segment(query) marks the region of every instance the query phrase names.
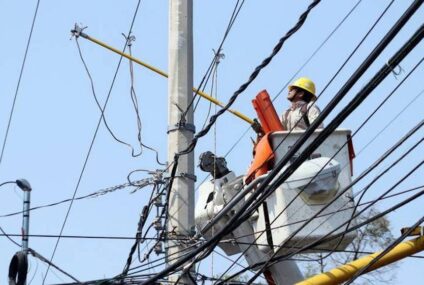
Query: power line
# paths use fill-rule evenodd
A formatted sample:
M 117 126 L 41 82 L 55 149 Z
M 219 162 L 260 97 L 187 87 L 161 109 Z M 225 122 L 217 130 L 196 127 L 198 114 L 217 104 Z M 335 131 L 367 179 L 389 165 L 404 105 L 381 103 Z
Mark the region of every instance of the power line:
M 40 209 L 47 208 L 59 205 L 65 203 L 70 202 L 73 200 L 80 200 L 90 198 L 97 198 L 104 195 L 129 187 L 135 187 L 137 188 L 130 193 L 132 193 L 146 186 L 153 184 L 150 178 L 140 180 L 131 182 L 132 183 L 126 183 L 114 186 L 99 190 L 95 192 L 82 196 L 76 197 L 72 199 L 72 198 L 65 199 L 60 201 L 51 203 L 30 208 L 29 211 L 32 211 Z M 1 215 L 0 214 L 0 218 L 9 217 L 24 213 L 24 211 L 18 211 L 12 213 Z
M 381 157 L 375 162 L 357 178 L 351 183 L 341 191 L 340 191 L 338 195 L 332 199 L 329 203 L 322 208 L 305 222 L 302 226 L 290 235 L 288 239 L 286 239 L 285 243 L 291 240 L 298 232 L 319 215 L 333 203 L 337 199 L 345 192 L 360 180 L 368 173 L 376 167 L 389 155 L 403 143 L 407 139 L 419 129 L 424 125 L 424 121 L 421 121 L 417 126 L 410 131 L 399 141 L 391 148 Z M 371 203 L 371 205 L 375 203 L 376 199 Z M 364 211 L 362 209 L 361 213 Z M 345 225 L 348 221 L 344 223 Z
M 35 257 L 42 261 L 46 263 L 50 266 L 54 268 L 70 278 L 75 281 L 79 283 L 81 283 L 80 281 L 73 276 L 62 269 L 56 265 L 52 263 L 46 258 L 34 250 L 30 248 L 28 250 L 29 254 L 30 253 Z
M 89 158 L 96 138 L 104 115 L 104 111 L 106 107 L 108 102 L 119 70 L 123 57 L 121 56 L 118 63 L 112 82 L 110 87 L 109 92 L 103 107 L 102 112 L 100 117 L 94 134 L 87 154 L 76 186 L 69 206 L 63 223 L 60 232 L 59 236 L 56 243 L 52 254 L 50 260 L 52 262 L 60 240 L 60 237 L 62 234 L 72 207 L 78 189 Z M 138 11 L 140 6 L 141 0 L 139 0 L 136 7 L 135 11 L 128 34 L 132 34 L 131 33 Z M 43 279 L 43 285 L 44 285 L 46 279 L 49 271 L 50 264 L 47 269 L 46 273 Z M 124 44 L 123 52 L 126 49 L 127 43 Z
M 312 143 L 308 145 L 295 161 L 293 161 L 281 175 L 275 179 L 274 178 L 281 169 L 301 146 L 317 127 L 341 100 L 347 92 L 371 64 L 401 28 L 414 13 L 422 3 L 419 1 L 415 1 L 372 52 L 326 107 L 317 119 L 311 125 L 277 165 L 268 175 L 255 192 L 248 198 L 243 206 L 239 209 L 240 213 L 236 213 L 230 220 L 228 226 L 224 228 L 213 238 L 207 244 L 213 247 L 219 239 L 249 217 L 251 212 L 255 210 L 270 194 L 294 172 L 300 165 L 335 129 L 349 114 L 355 110 L 375 87 L 385 78 L 392 68 L 391 66 L 395 66 L 419 43 L 422 37 L 423 28 L 420 28 L 402 48 L 388 61 L 388 65 L 383 66 L 377 73 L 361 90 L 355 97 L 332 121 L 318 136 Z M 264 188 L 273 180 L 275 180 L 270 187 Z
M 9 117 L 8 123 L 4 139 L 1 153 L 0 158 L 0 164 L 1 164 L 3 157 L 5 148 L 7 141 L 8 135 L 10 128 L 11 122 L 13 115 L 17 97 L 21 81 L 23 74 L 24 69 L 29 48 L 31 41 L 34 28 L 38 12 L 40 1 L 41 0 L 37 0 L 37 2 L 32 22 L 30 32 L 28 38 L 26 47 L 23 60 L 21 67 L 20 73 L 17 84 L 16 88 L 13 102 Z
M 424 189 L 424 185 L 419 186 L 404 190 L 397 193 L 386 196 L 378 200 L 378 201 L 375 199 L 364 202 L 358 205 L 358 207 L 361 207 L 372 203 L 375 201 L 379 202 L 388 199 L 419 190 L 423 190 Z M 335 214 L 352 209 L 357 205 L 349 207 L 343 208 L 337 209 L 339 210 L 329 212 L 324 214 L 320 214 L 315 217 L 312 218 L 315 219 Z M 269 228 L 272 230 L 282 228 L 289 226 L 294 225 L 305 222 L 306 222 L 310 219 L 304 219 L 289 223 L 279 226 Z M 234 238 L 226 240 L 222 240 L 221 242 L 237 242 L 237 238 L 238 239 L 246 236 L 243 235 L 241 236 L 235 236 Z M 259 234 L 264 232 L 266 230 L 261 230 L 263 231 L 257 231 L 253 233 L 255 234 Z
M 317 101 L 320 98 L 327 88 L 331 83 L 337 76 L 356 52 L 365 40 L 382 18 L 393 3 L 394 1 L 392 0 L 386 7 L 373 24 L 366 34 L 356 46 L 344 62 L 339 68 L 317 97 Z M 356 8 L 361 1 L 358 1 L 355 5 L 343 19 L 327 37 L 313 53 L 308 59 L 295 73 L 291 78 L 277 94 L 272 100 L 274 101 L 288 85 L 304 67 L 317 53 L 338 29 L 341 25 Z M 224 157 L 226 157 L 231 153 L 241 140 L 248 132 L 251 128 L 249 126 L 245 131 L 226 153 Z M 294 128 L 294 126 L 290 131 L 290 134 Z M 286 139 L 283 139 L 282 143 Z
M 286 244 L 307 225 L 312 221 L 320 217 L 327 217 L 324 221 L 320 221 L 320 225 L 311 230 L 308 235 L 306 235 L 300 240 L 296 244 L 289 246 L 296 248 L 296 245 L 300 243 L 304 240 L 316 230 L 324 223 L 329 219 L 336 214 L 349 209 L 354 209 L 352 216 L 350 220 L 353 220 L 355 210 L 358 205 L 352 206 L 354 207 L 345 208 L 346 204 L 342 206 L 337 210 L 330 213 L 322 214 L 332 203 L 340 198 L 346 191 L 350 189 L 358 182 L 373 170 L 380 163 L 392 153 L 387 151 L 384 156 L 380 158 L 377 162 L 373 164 L 373 167 L 369 168 L 359 175 L 358 179 L 356 179 L 351 183 L 345 187 L 329 202 L 318 212 L 308 219 L 304 219 L 303 221 L 298 221 L 291 223 L 278 227 L 271 228 L 272 230 L 283 227 L 300 223 L 304 223 L 300 227 L 295 230 L 284 242 Z M 411 148 L 397 160 L 393 163 L 385 170 L 379 175 L 370 182 L 364 189 L 368 189 L 388 171 L 393 167 L 416 147 L 420 143 L 424 140 L 423 138 L 422 140 Z M 287 206 L 281 210 L 271 222 L 269 226 L 271 226 L 281 215 L 289 206 Z M 255 237 L 255 242 L 267 231 L 263 231 L 259 232 L 259 236 Z M 391 149 L 393 151 L 401 145 L 397 143 L 396 147 Z M 334 246 L 334 250 L 340 245 L 338 244 Z M 241 255 L 242 255 L 249 249 L 245 249 Z M 293 201 L 298 197 L 296 196 L 290 201 Z M 348 228 L 350 224 L 349 220 L 346 228 Z M 249 247 L 256 244 L 254 241 Z M 301 211 L 302 207 L 296 210 Z M 229 271 L 230 267 L 223 274 Z M 379 200 L 374 200 L 372 203 Z M 340 241 L 344 238 L 342 237 L 339 241 Z M 330 250 L 329 256 L 332 252 Z M 403 143 L 406 140 L 402 140 Z M 241 237 L 237 237 L 236 239 Z
M 367 118 L 360 126 L 352 135 L 352 139 L 362 128 L 374 115 L 387 101 L 396 91 L 404 82 L 415 70 L 422 62 L 424 59 L 423 57 L 407 75 L 392 91 Z M 381 174 L 374 179 L 372 183 L 368 184 L 364 191 L 362 191 L 362 195 L 359 200 L 358 205 L 362 199 L 362 198 L 365 193 L 371 186 L 375 182 L 385 173 L 389 170 L 404 158 L 411 151 L 422 142 L 422 140 L 416 144 L 402 156 L 389 167 Z M 350 184 L 350 187 L 346 187 L 345 189 L 351 188 L 354 185 L 366 175 L 368 174 L 371 169 L 370 169 L 359 176 L 359 179 L 356 179 L 355 182 Z M 290 205 L 300 194 L 300 191 L 290 202 L 279 214 L 271 223 L 272 224 Z M 390 153 L 385 153 L 388 155 L 383 155 L 384 159 L 394 150 L 400 145 L 395 146 L 397 147 L 391 149 Z M 374 165 L 372 169 L 376 167 L 376 166 L 383 161 L 379 159 L 379 163 Z M 340 152 L 341 148 L 332 156 L 332 160 L 338 152 Z M 318 174 L 311 179 L 312 182 Z M 352 217 L 356 209 L 355 207 L 352 215 Z M 419 130 L 415 127 L 415 131 Z M 402 144 L 405 140 L 401 140 Z M 376 138 L 374 137 L 371 141 L 372 141 Z M 368 143 L 364 148 L 370 144 Z M 375 136 L 377 136 L 381 133 L 379 133 Z M 309 182 L 306 188 L 311 182 Z M 299 211 L 302 209 L 300 207 Z M 345 143 L 343 146 L 347 144 Z M 422 126 L 422 124 L 419 125 Z
M 318 246 L 323 243 L 340 238 L 340 237 L 348 232 L 354 231 L 392 212 L 404 206 L 420 197 L 424 194 L 424 190 L 417 193 L 410 197 L 400 202 L 380 213 L 346 230 L 345 232 L 337 234 L 331 237 L 324 237 L 305 246 L 304 246 L 299 250 L 292 253 L 283 255 L 278 257 L 271 258 L 272 263 L 275 263 L 290 257 L 298 253 Z M 248 269 L 257 267 L 262 266 L 266 262 L 261 262 L 250 266 L 246 269 L 238 272 L 229 277 L 229 279 L 234 277 L 244 272 Z M 330 234 L 338 230 L 336 229 L 329 233 Z
M 383 197 L 389 193 L 394 189 L 401 183 L 417 170 L 424 164 L 424 161 L 421 161 L 410 171 L 390 188 L 372 203 L 363 209 L 352 218 L 357 218 L 361 214 L 368 208 L 375 204 L 379 199 Z M 286 244 L 295 234 L 291 234 L 288 240 L 287 240 L 282 243 L 275 252 L 268 260 L 268 261 L 264 263 L 258 271 L 250 280 L 255 280 L 257 276 L 264 271 L 276 254 L 281 247 L 281 246 Z M 331 234 L 342 228 L 346 224 L 350 224 L 350 219 L 337 227 L 326 235 L 320 238 L 315 242 L 310 244 L 314 244 L 319 241 L 325 241 L 327 236 L 328 238 Z M 344 237 L 346 233 L 350 232 L 352 228 L 360 228 L 356 225 L 351 228 L 346 228 L 346 230 L 339 234 L 335 234 L 334 236 L 337 236 L 337 239 Z M 302 249 L 289 254 L 287 257 L 290 257 L 306 249 L 303 247 Z
M 215 122 L 217 118 L 231 106 L 237 98 L 239 94 L 241 94 L 257 76 L 262 69 L 267 66 L 274 56 L 278 53 L 285 41 L 298 31 L 305 21 L 310 11 L 321 1 L 315 0 L 310 4 L 308 8 L 299 18 L 299 20 L 296 25 L 283 36 L 275 47 L 271 55 L 265 59 L 263 61 L 255 70 L 250 76 L 248 81 L 242 85 L 240 87 L 233 95 L 225 107 L 219 111 L 218 111 L 216 115 L 212 116 L 208 125 L 193 138 L 192 142 L 189 147 L 185 150 L 176 155 L 174 159 L 174 166 L 172 170 L 170 182 L 170 186 L 172 186 L 172 182 L 175 175 L 178 162 L 178 155 L 180 155 L 191 152 L 195 146 L 199 138 L 207 134 L 210 129 Z M 184 263 L 189 258 L 183 258 L 166 269 L 157 274 L 156 276 L 148 280 L 148 282 L 154 282 L 167 274 Z M 195 250 L 190 256 L 193 256 L 201 251 L 204 247 Z M 210 245 L 216 241 L 209 241 L 205 244 Z
M 251 74 L 246 82 L 240 86 L 238 90 L 234 92 L 234 93 L 226 105 L 213 116 L 210 119 L 210 121 L 206 127 L 195 135 L 191 143 L 187 149 L 180 152 L 180 154 L 185 154 L 191 152 L 197 144 L 198 139 L 206 135 L 219 117 L 232 105 L 241 93 L 245 91 L 250 84 L 254 81 L 261 71 L 264 68 L 271 62 L 274 57 L 281 49 L 286 40 L 296 33 L 303 25 L 312 9 L 320 3 L 320 0 L 314 0 L 308 7 L 306 11 L 302 13 L 297 22 L 295 26 L 291 29 L 282 37 L 274 48 L 272 52 L 268 57 L 263 60 L 261 64 L 257 66 Z
M 19 247 L 20 247 L 22 246 L 11 238 L 13 235 L 8 234 L 4 231 L 2 227 L 0 227 L 0 231 L 4 234 L 0 234 L 1 236 L 5 236 L 7 238 L 13 243 Z M 18 235 L 19 237 L 23 235 Z
M 140 145 L 140 154 L 134 154 L 134 149 L 131 156 L 137 157 L 143 153 L 143 147 L 149 149 L 155 153 L 156 161 L 159 165 L 165 166 L 167 164 L 160 162 L 159 157 L 159 152 L 154 148 L 143 143 L 141 137 L 142 125 L 141 118 L 139 110 L 138 101 L 134 86 L 134 74 L 133 61 L 129 59 L 130 82 L 131 80 L 130 94 L 131 100 L 133 104 L 134 110 L 136 114 L 137 125 L 138 131 L 137 135 L 137 139 Z M 135 41 L 135 37 L 131 35 L 127 37 L 123 34 L 126 39 L 128 43 L 129 54 L 132 59 L 132 41 Z
M 355 136 L 376 113 L 388 100 L 409 77 L 416 69 L 422 62 L 424 59 L 423 57 L 411 70 L 403 79 L 402 81 L 398 83 L 396 87 L 391 91 L 389 95 L 384 98 L 384 99 L 374 111 L 365 119 L 356 131 L 352 134 L 351 139 Z M 274 223 L 293 202 L 299 197 L 302 192 L 298 192 L 296 196 L 286 205 L 284 209 L 280 211 L 276 217 L 271 221 L 270 226 Z M 360 175 L 360 179 L 356 180 L 343 190 L 342 192 L 345 192 L 345 190 L 349 189 L 367 174 L 371 171 L 369 170 L 364 173 Z M 307 188 L 309 185 L 319 174 L 330 161 L 330 159 L 321 169 L 321 170 L 310 179 L 310 182 L 303 188 Z M 346 141 L 334 154 L 331 158 L 332 159 L 344 148 L 348 141 Z M 237 260 L 241 258 L 242 256 L 250 247 L 246 248 Z M 255 239 L 257 239 L 265 233 L 263 232 Z M 230 267 L 222 274 L 224 274 L 232 268 Z M 297 210 L 297 211 L 301 211 L 303 206 Z M 277 149 L 282 142 L 275 148 Z M 368 143 L 364 148 L 368 146 Z M 340 198 L 340 195 L 336 196 Z M 378 136 L 381 132 L 376 135 Z M 342 240 L 340 238 L 340 243 Z M 360 203 L 360 199 L 358 203 Z M 404 110 L 400 111 L 403 112 Z
M 198 95 L 198 91 L 205 88 L 210 78 L 212 71 L 214 67 L 219 61 L 219 55 L 226 40 L 239 14 L 244 4 L 245 0 L 242 0 L 240 5 L 240 0 L 237 0 L 233 10 L 228 24 L 226 30 L 222 39 L 206 72 L 201 81 L 194 95 L 183 114 L 182 117 L 184 119 L 188 111 L 194 102 L 195 99 Z
M 300 72 L 315 56 L 328 41 L 336 32 L 349 17 L 356 9 L 363 0 L 359 0 L 336 26 L 327 36 L 324 40 L 314 51 L 309 57 L 297 70 L 280 90 L 273 98 L 272 101 L 275 101 L 282 93 Z M 392 0 L 382 14 L 362 40 L 358 45 L 361 45 L 364 39 L 368 36 L 369 32 L 373 29 L 375 25 L 381 18 L 390 6 L 395 1 Z M 352 54 L 356 52 L 356 48 L 347 59 L 343 65 L 339 68 L 339 72 L 343 68 L 352 55 Z M 333 80 L 337 76 L 337 72 L 333 77 Z M 333 81 L 331 79 L 327 86 Z M 324 91 L 316 98 L 318 99 Z
M 385 65 L 377 73 L 355 97 L 333 120 L 318 136 L 312 143 L 308 145 L 295 161 L 290 164 L 287 168 L 276 180 L 269 188 L 264 191 L 258 191 L 257 195 L 253 194 L 250 198 L 256 198 L 260 193 L 262 197 L 257 200 L 251 207 L 252 210 L 267 197 L 273 190 L 275 188 L 287 179 L 294 171 L 312 152 L 339 125 L 353 110 L 357 108 L 368 95 L 387 75 L 391 71 L 391 67 Z M 353 83 L 350 79 L 342 89 L 326 107 L 319 117 L 312 123 L 311 127 L 306 130 L 304 134 L 296 143 L 268 176 L 263 183 L 265 185 L 273 178 L 283 165 L 285 165 L 292 154 L 296 152 L 306 139 L 322 121 L 328 114 L 332 110 L 331 106 L 337 104 L 340 99 L 339 97 L 345 92 L 346 86 L 351 86 Z M 424 33 L 424 29 L 422 26 L 413 36 L 410 41 L 406 42 L 402 48 L 390 59 L 389 64 L 397 65 L 410 50 L 418 44 L 422 37 L 420 35 Z M 360 75 L 363 68 L 361 68 L 355 73 L 354 78 Z M 390 38 L 394 36 L 392 33 L 388 33 L 385 38 Z M 365 64 L 361 65 L 364 67 L 370 64 L 368 59 Z M 399 26 L 397 25 L 391 30 L 399 30 Z M 380 44 L 379 45 L 380 50 L 385 46 Z M 248 215 L 249 211 L 244 214 L 245 218 Z M 372 52 L 373 57 L 377 55 Z M 405 16 L 401 18 L 405 21 Z

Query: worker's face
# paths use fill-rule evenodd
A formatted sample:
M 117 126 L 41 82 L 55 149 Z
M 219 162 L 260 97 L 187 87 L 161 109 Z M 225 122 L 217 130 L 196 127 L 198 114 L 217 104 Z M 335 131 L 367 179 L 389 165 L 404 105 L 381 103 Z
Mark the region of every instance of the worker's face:
M 292 88 L 289 92 L 287 96 L 287 99 L 290 101 L 295 102 L 302 99 L 304 93 L 296 88 Z

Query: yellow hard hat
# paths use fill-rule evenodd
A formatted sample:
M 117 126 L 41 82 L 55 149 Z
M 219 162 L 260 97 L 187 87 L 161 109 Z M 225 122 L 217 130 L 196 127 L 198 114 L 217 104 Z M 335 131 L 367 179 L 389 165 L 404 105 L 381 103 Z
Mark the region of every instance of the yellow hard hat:
M 296 87 L 307 91 L 313 95 L 315 101 L 316 97 L 316 92 L 315 85 L 313 81 L 306 77 L 302 77 L 300 78 L 299 78 L 290 85 L 288 86 L 289 90 L 290 90 L 294 87 Z

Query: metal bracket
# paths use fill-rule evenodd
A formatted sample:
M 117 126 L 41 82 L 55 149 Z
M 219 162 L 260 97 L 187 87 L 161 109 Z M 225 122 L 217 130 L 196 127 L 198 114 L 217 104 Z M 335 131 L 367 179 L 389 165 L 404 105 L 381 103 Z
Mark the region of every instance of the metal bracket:
M 168 129 L 167 133 L 174 132 L 172 131 L 182 130 L 189 131 L 193 133 L 195 133 L 196 129 L 194 124 L 186 123 L 178 123 L 173 126 L 169 126 Z
M 82 32 L 88 27 L 86 26 L 80 26 L 76 23 L 75 22 L 74 29 L 71 30 L 72 35 L 71 36 L 71 40 L 74 35 L 77 39 L 79 36 L 83 36 L 86 35 Z

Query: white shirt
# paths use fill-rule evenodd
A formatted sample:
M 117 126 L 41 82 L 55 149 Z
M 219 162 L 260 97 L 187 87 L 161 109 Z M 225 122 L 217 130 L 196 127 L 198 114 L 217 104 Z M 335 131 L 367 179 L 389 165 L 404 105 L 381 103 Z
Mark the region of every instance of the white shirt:
M 320 113 L 320 109 L 314 104 L 314 101 L 309 102 L 308 105 L 305 101 L 298 101 L 292 106 L 288 109 L 282 114 L 282 118 L 281 120 L 283 125 L 286 130 L 290 130 L 294 128 L 294 130 L 305 130 L 307 127 L 306 123 L 303 117 L 302 106 L 307 105 L 306 109 L 304 108 L 307 114 L 310 125 L 318 117 Z M 321 125 L 317 128 L 323 128 L 323 124 L 319 124 Z

